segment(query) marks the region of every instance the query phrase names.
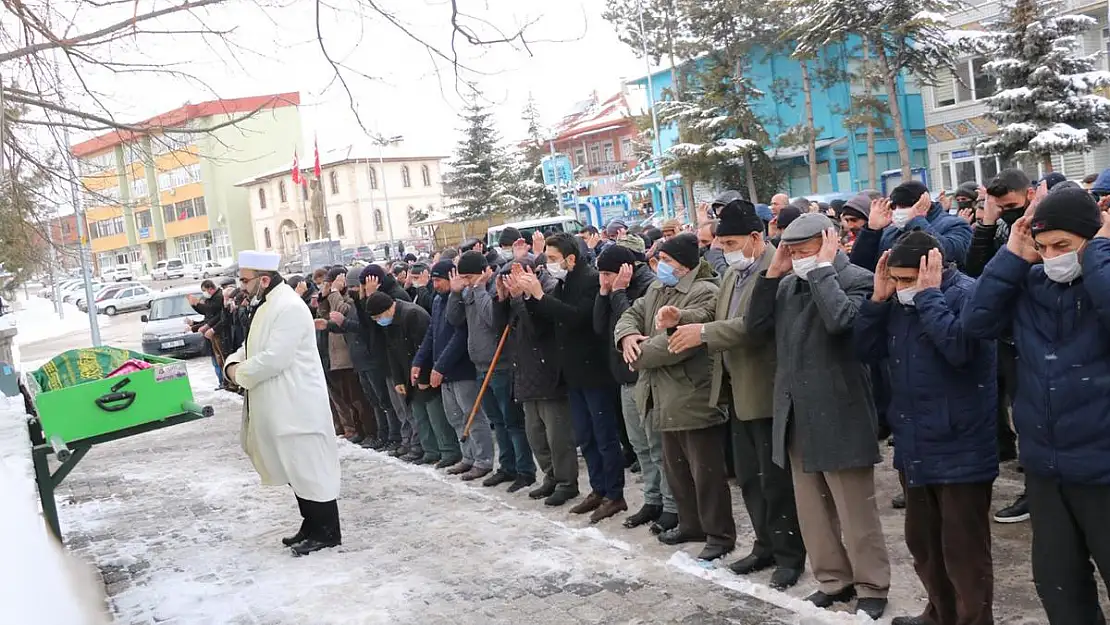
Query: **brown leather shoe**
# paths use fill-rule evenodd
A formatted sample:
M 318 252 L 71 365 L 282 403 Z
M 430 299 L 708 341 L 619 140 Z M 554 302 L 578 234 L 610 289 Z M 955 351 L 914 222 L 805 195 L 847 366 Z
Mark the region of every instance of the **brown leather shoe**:
M 471 481 L 483 478 L 492 472 L 492 468 L 480 468 L 476 466 L 459 476 L 462 481 Z
M 603 496 L 596 492 L 591 492 L 582 502 L 570 509 L 570 512 L 574 514 L 583 514 L 595 511 L 600 507 L 604 499 Z
M 624 499 L 612 500 L 608 498 L 604 498 L 601 504 L 590 516 L 590 523 L 595 524 L 605 519 L 613 516 L 621 512 L 627 511 L 628 507 Z
M 446 473 L 450 475 L 458 475 L 466 473 L 472 469 L 472 465 L 461 461 L 447 470 Z

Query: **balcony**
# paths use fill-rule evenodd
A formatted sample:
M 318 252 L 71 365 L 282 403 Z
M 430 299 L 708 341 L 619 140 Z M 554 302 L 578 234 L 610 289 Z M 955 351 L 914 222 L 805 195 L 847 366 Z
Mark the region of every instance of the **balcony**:
M 585 176 L 590 177 L 610 176 L 620 174 L 631 169 L 634 165 L 636 161 L 629 160 L 625 161 L 606 161 L 590 162 L 585 165 L 584 170 Z

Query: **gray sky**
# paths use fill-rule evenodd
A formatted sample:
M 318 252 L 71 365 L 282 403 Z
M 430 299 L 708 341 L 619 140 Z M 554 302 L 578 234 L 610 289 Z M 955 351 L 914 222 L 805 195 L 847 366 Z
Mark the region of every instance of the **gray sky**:
M 134 121 L 194 101 L 300 90 L 306 146 L 317 133 L 321 151 L 363 138 L 344 88 L 336 80 L 316 41 L 315 4 L 312 0 L 287 0 L 278 4 L 232 3 L 207 12 L 203 21 L 211 29 L 235 28 L 225 42 L 216 37 L 166 36 L 140 46 L 126 39 L 112 44 L 112 58 L 141 59 L 176 65 L 204 82 L 207 86 L 176 76 L 149 74 L 111 76 L 105 72 L 88 72 L 87 80 L 106 96 L 103 100 L 121 121 Z M 459 0 L 459 7 L 512 32 L 515 25 L 538 20 L 526 30 L 533 56 L 504 44 L 480 50 L 459 42 L 464 62 L 491 75 L 480 77 L 481 86 L 496 113 L 500 132 L 507 139 L 521 138 L 525 126 L 519 117 L 530 91 L 536 99 L 545 123 L 555 123 L 571 105 L 596 89 L 603 98 L 619 89 L 621 79 L 643 75 L 644 63 L 618 41 L 611 25 L 601 18 L 605 0 Z M 323 16 L 320 26 L 332 57 L 375 79 L 344 71 L 363 123 L 372 131 L 377 123 L 384 135 L 405 134 L 407 148 L 449 153 L 458 137 L 460 102 L 452 68 L 440 58 L 438 76 L 430 53 L 376 14 L 329 10 Z M 449 2 L 445 0 L 377 0 L 414 32 L 445 51 L 449 51 Z M 179 17 L 157 25 L 200 27 L 197 17 Z M 142 7 L 152 6 L 153 0 L 140 0 Z

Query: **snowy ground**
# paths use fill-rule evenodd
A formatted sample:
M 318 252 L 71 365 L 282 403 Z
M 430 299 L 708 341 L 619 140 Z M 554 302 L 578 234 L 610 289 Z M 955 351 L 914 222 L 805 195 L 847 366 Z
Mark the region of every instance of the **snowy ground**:
M 216 417 L 96 447 L 58 490 L 62 529 L 69 549 L 100 568 L 118 624 L 353 625 L 413 621 L 423 623 L 717 623 L 772 624 L 867 623 L 866 617 L 820 611 L 800 600 L 815 588 L 809 573 L 787 594 L 766 588 L 769 572 L 743 579 L 719 568 L 705 569 L 692 559 L 700 544 L 678 549 L 661 546 L 645 529 L 625 530 L 617 517 L 594 527 L 561 509 L 549 509 L 525 496 L 463 483 L 423 467 L 416 467 L 344 443 L 341 449 L 344 477 L 340 506 L 345 542 L 339 549 L 295 560 L 278 540 L 299 525 L 295 503 L 287 488 L 263 488 L 238 447 L 239 397 L 209 390 L 216 384 L 206 360 L 194 360 L 189 368 L 197 400 L 216 406 Z M 1000 625 L 1029 625 L 1045 623 L 1029 575 L 1028 525 L 995 526 L 996 622 Z M 894 572 L 889 616 L 919 613 L 923 597 L 902 539 L 902 513 L 888 507 L 897 482 L 887 463 L 878 470 L 880 505 Z M 24 432 L 9 419 L 0 421 L 0 457 L 6 466 L 30 475 Z M 737 550 L 721 566 L 748 552 L 751 530 L 736 489 L 732 499 L 740 533 Z M 1020 489 L 1019 477 L 1007 468 L 995 487 L 995 506 L 1008 504 Z M 120 337 L 138 339 L 136 320 L 120 320 L 112 330 Z M 642 502 L 636 477 L 630 475 L 627 493 L 632 511 Z M 29 346 L 29 360 L 48 358 L 35 348 L 56 348 L 62 337 Z

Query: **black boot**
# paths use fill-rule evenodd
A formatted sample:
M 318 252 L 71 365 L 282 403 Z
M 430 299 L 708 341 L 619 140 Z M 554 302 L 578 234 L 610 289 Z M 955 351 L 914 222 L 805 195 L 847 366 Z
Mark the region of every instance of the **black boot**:
M 287 547 L 291 547 L 306 540 L 307 535 L 302 524 L 302 528 L 295 534 L 288 537 L 282 538 L 282 544 Z
M 557 482 L 545 480 L 540 486 L 532 490 L 528 494 L 529 498 L 534 499 L 544 499 L 550 496 L 555 492 Z
M 667 512 L 662 512 L 656 521 L 651 525 L 650 530 L 652 534 L 658 535 L 675 528 L 678 526 L 678 517 L 677 513 Z
M 304 556 L 325 549 L 335 547 L 341 545 L 341 541 L 338 536 L 328 540 L 321 540 L 314 538 L 309 538 L 292 546 L 292 550 L 295 556 Z
M 623 522 L 623 526 L 627 528 L 635 528 L 657 520 L 662 512 L 662 505 L 644 504 L 638 512 L 629 517 Z

